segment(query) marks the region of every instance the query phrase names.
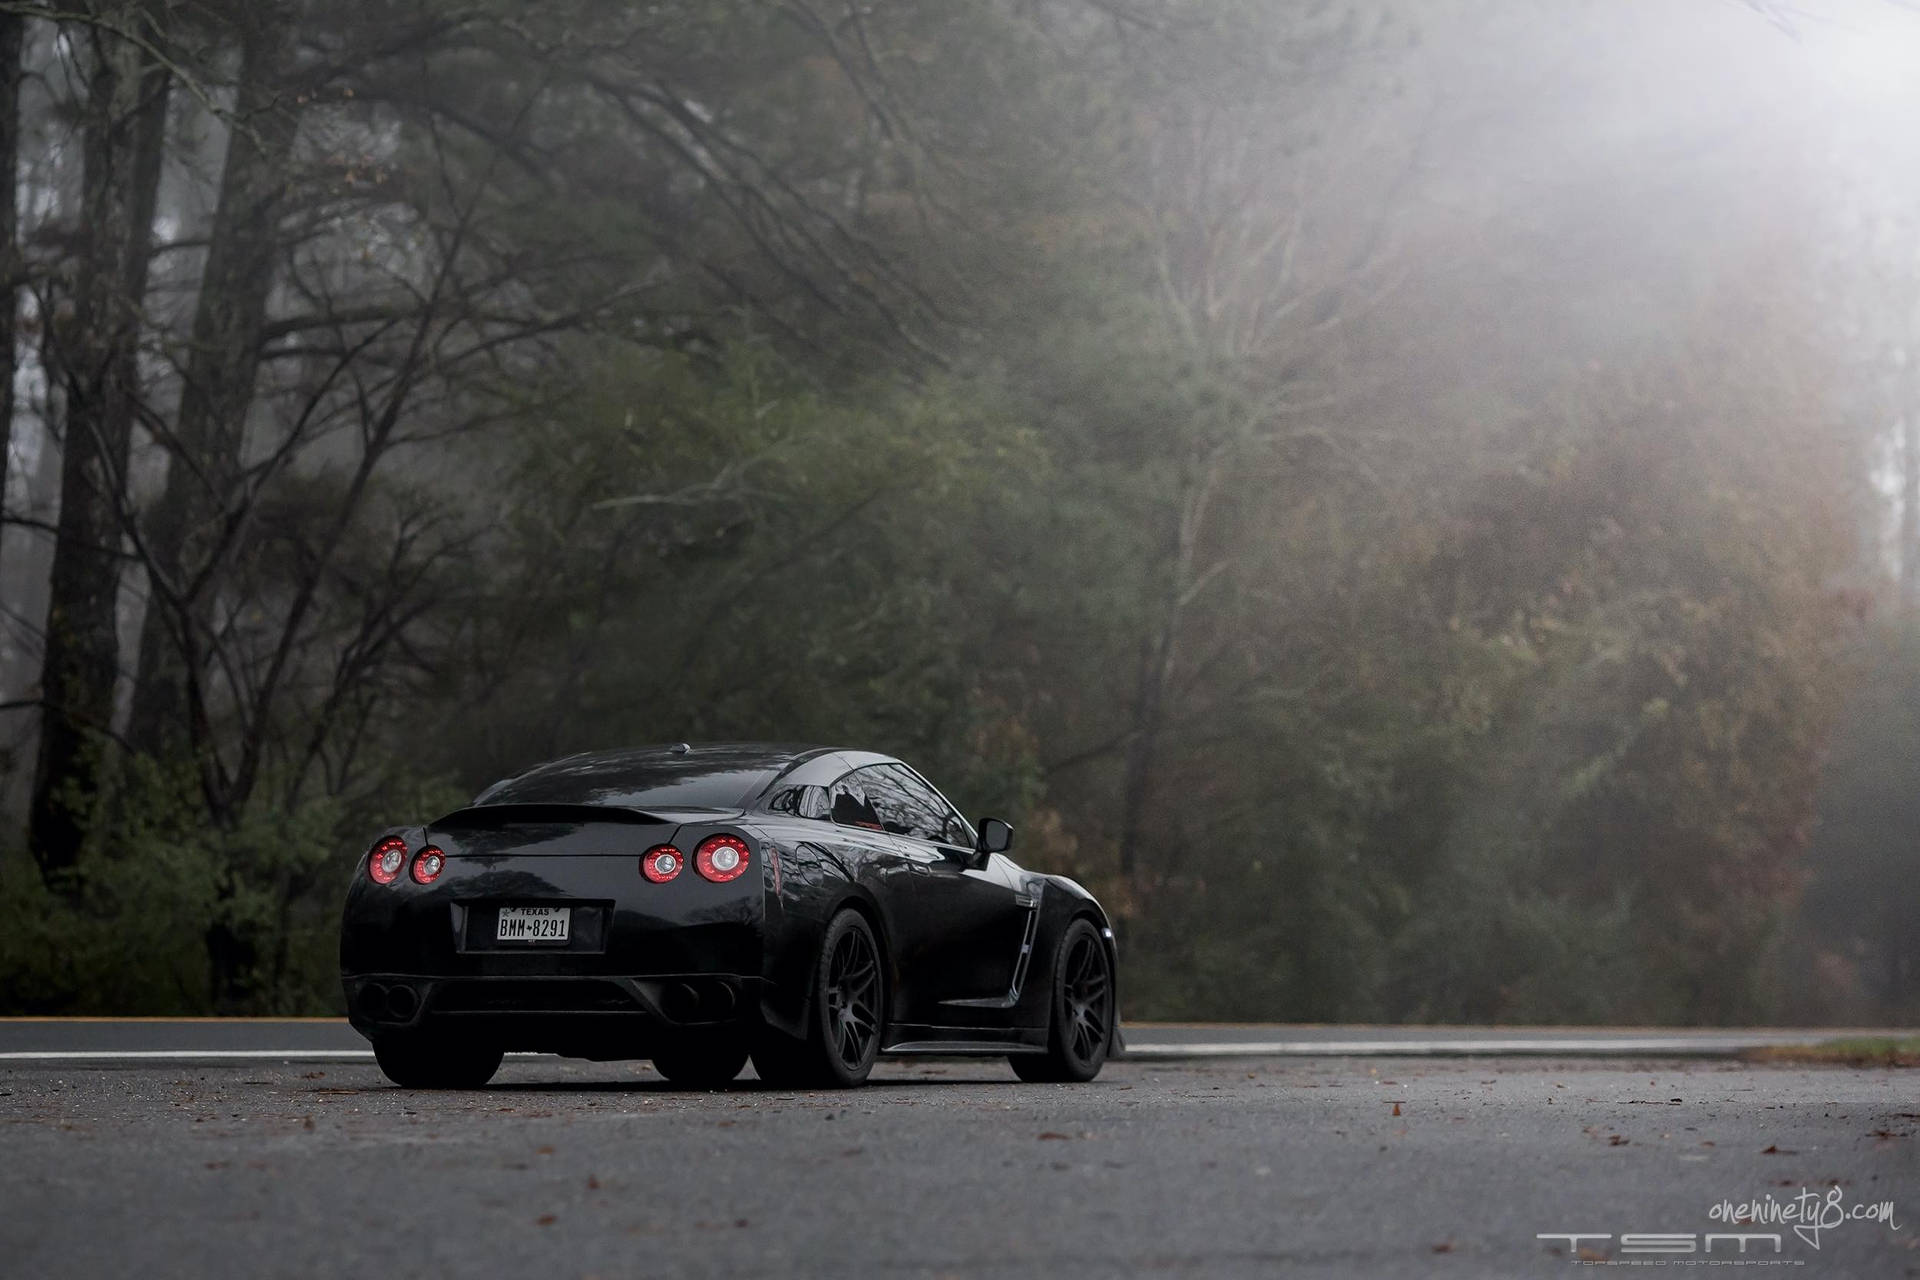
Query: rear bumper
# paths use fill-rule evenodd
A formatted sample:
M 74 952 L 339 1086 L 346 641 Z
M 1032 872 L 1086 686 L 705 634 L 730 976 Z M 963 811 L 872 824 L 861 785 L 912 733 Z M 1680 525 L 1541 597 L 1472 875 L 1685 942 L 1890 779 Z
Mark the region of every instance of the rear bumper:
M 635 858 L 556 855 L 487 858 L 450 854 L 440 879 L 426 887 L 402 878 L 391 886 L 374 885 L 364 874 L 355 876 L 344 905 L 340 945 L 341 972 L 346 979 L 379 974 L 447 978 L 619 978 L 762 973 L 767 893 L 760 876 L 715 884 L 689 872 L 662 886 L 643 882 Z M 569 911 L 570 937 L 560 942 L 500 941 L 495 925 L 502 911 L 512 907 L 564 908 Z
M 343 977 L 351 1026 L 370 1039 L 419 1031 L 481 1038 L 511 1050 L 535 1050 L 589 1058 L 613 1059 L 650 1056 L 660 1042 L 746 1029 L 758 1024 L 765 981 L 756 975 L 705 972 L 661 975 L 426 975 L 415 973 L 367 973 Z

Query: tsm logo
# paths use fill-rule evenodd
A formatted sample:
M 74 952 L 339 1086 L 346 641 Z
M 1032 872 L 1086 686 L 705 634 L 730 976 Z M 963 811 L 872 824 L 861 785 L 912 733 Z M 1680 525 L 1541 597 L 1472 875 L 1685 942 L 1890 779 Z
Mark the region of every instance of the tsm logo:
M 1664 1255 L 1713 1254 L 1718 1243 L 1722 1254 L 1733 1251 L 1730 1247 L 1737 1245 L 1737 1252 L 1745 1255 L 1750 1242 L 1771 1242 L 1773 1254 L 1783 1252 L 1782 1236 L 1776 1233 L 1714 1233 L 1704 1234 L 1642 1233 L 1622 1233 L 1619 1237 L 1621 1253 L 1638 1255 L 1655 1254 Z M 1580 1241 L 1589 1240 L 1604 1242 L 1614 1240 L 1612 1233 L 1537 1233 L 1536 1238 L 1545 1241 L 1566 1241 L 1570 1253 L 1578 1256 L 1581 1250 Z

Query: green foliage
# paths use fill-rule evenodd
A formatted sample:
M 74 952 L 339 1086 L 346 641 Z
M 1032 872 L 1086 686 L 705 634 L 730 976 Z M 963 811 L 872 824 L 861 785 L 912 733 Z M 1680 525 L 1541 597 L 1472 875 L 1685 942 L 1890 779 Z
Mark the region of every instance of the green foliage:
M 362 833 L 379 819 L 337 797 L 286 808 L 265 803 L 249 809 L 232 829 L 209 825 L 193 769 L 134 756 L 108 801 L 113 817 L 58 893 L 42 883 L 25 853 L 10 850 L 0 861 L 0 1006 L 23 1013 L 206 1014 L 321 1014 L 338 1012 L 338 914 L 348 875 L 364 849 Z M 395 784 L 368 800 L 375 811 L 439 812 L 454 806 L 463 795 L 440 784 Z
M 1808 884 L 1794 923 L 1794 947 L 1774 976 L 1793 996 L 1792 1010 L 1800 1017 L 1832 1016 L 1863 1022 L 1876 1017 L 1906 1023 L 1920 1015 L 1920 906 L 1912 893 L 1887 887 L 1912 885 L 1920 875 L 1920 787 L 1915 786 L 1914 763 L 1920 759 L 1920 619 L 1897 617 L 1880 620 L 1865 633 L 1854 659 L 1859 672 L 1842 730 L 1835 735 L 1822 773 L 1819 812 L 1806 869 Z
M 574 401 L 564 430 L 545 422 L 525 439 L 504 485 L 498 597 L 471 637 L 478 659 L 503 679 L 501 694 L 443 736 L 467 745 L 462 772 L 477 777 L 524 766 L 529 748 L 555 754 L 610 742 L 738 738 L 869 740 L 952 764 L 980 716 L 965 653 L 985 624 L 961 593 L 970 537 L 984 535 L 1041 459 L 1030 437 L 952 388 L 870 388 L 829 397 L 809 387 L 762 347 L 738 347 L 717 365 L 681 355 L 616 356 Z

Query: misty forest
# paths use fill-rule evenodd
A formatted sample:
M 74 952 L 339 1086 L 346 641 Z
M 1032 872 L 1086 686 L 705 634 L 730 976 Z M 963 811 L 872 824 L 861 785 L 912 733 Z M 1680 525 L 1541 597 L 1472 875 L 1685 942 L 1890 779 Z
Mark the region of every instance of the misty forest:
M 455 809 L 493 780 L 575 750 L 684 739 L 823 742 L 899 753 L 970 812 L 1010 818 L 1023 864 L 1079 877 L 1116 911 L 1129 1016 L 1337 1020 L 1701 1022 L 1920 1018 L 1920 615 L 1920 80 L 1888 64 L 1920 16 L 1876 3 L 1798 19 L 1759 0 L 667 0 L 0 0 L 0 253 L 5 522 L 0 559 L 0 1012 L 333 1013 L 340 898 L 373 831 Z

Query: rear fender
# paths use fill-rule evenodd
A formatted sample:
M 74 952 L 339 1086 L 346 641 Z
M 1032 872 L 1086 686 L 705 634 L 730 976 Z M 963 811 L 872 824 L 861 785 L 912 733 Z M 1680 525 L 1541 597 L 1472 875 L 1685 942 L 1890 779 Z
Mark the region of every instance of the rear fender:
M 762 993 L 762 1019 L 765 1024 L 796 1039 L 806 1033 L 808 1007 L 815 993 L 817 962 L 827 925 L 842 910 L 851 905 L 863 912 L 889 960 L 895 954 L 881 913 L 870 891 L 850 876 L 846 863 L 824 846 L 805 839 L 789 841 L 768 838 L 771 866 L 776 858 L 780 880 L 777 891 L 769 885 L 767 942 Z M 894 974 L 888 973 L 890 990 L 899 987 Z

